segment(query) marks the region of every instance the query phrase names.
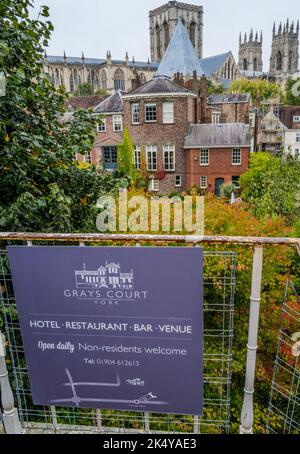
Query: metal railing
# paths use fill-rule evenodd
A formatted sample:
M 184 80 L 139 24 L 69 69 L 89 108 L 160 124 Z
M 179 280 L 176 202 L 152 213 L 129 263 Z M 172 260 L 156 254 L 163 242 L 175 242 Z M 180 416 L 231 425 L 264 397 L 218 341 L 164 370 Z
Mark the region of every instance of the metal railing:
M 20 242 L 26 241 L 28 246 L 32 246 L 34 241 L 39 244 L 59 242 L 70 243 L 79 243 L 80 246 L 84 246 L 88 243 L 94 244 L 121 243 L 127 243 L 137 245 L 147 244 L 158 245 L 162 244 L 195 246 L 204 244 L 221 245 L 238 245 L 254 247 L 253 258 L 252 277 L 249 324 L 247 352 L 247 358 L 244 397 L 241 419 L 240 434 L 252 434 L 254 421 L 253 406 L 254 387 L 256 367 L 257 345 L 261 296 L 261 287 L 263 267 L 263 254 L 264 246 L 268 245 L 279 246 L 288 246 L 296 248 L 300 256 L 300 238 L 275 238 L 251 237 L 206 236 L 188 235 L 184 236 L 178 235 L 138 235 L 116 234 L 74 234 L 28 233 L 2 232 L 0 235 L 0 241 L 16 242 Z M 9 406 L 3 407 L 5 411 L 11 412 L 15 406 L 11 401 Z M 194 421 L 194 431 L 199 431 L 199 422 Z M 16 427 L 19 431 L 18 421 L 15 420 Z M 14 417 L 18 418 L 17 412 L 14 410 Z M 13 426 L 13 433 L 18 432 Z M 4 387 L 8 388 L 7 382 Z

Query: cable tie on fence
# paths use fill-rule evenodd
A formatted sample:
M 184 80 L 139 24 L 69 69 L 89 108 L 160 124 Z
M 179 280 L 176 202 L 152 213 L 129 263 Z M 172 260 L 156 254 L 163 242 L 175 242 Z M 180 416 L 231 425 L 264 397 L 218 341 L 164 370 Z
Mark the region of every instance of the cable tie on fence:
M 247 390 L 245 387 L 244 390 L 244 391 L 246 394 L 253 395 L 255 391 L 254 390 L 254 389 L 250 391 L 251 390 Z
M 251 296 L 250 300 L 251 302 L 256 303 L 260 303 L 261 302 L 261 298 L 256 299 L 258 298 L 252 298 Z
M 258 349 L 258 345 L 254 346 L 251 346 L 247 344 L 247 348 L 252 351 L 256 351 Z

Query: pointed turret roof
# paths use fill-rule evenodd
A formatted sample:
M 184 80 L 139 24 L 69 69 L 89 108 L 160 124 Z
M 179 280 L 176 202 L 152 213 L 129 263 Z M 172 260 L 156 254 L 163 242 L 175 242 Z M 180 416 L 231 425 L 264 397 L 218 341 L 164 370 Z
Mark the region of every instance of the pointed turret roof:
M 196 70 L 197 77 L 201 77 L 204 73 L 195 50 L 183 24 L 181 19 L 179 19 L 177 26 L 172 37 L 162 60 L 157 71 L 156 76 L 166 76 L 171 78 L 175 74 L 179 73 L 185 76 L 188 75 L 192 76 Z

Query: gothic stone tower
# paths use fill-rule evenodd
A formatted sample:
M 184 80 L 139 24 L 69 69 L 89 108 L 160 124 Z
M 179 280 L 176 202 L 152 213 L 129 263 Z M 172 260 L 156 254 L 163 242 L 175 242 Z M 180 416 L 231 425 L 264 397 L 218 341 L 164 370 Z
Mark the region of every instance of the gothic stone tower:
M 241 71 L 248 71 L 261 72 L 263 71 L 262 48 L 262 44 L 263 40 L 261 31 L 260 39 L 257 32 L 254 39 L 253 29 L 251 32 L 247 40 L 247 34 L 245 34 L 244 41 L 242 41 L 242 36 L 240 33 L 239 46 L 239 62 L 238 66 Z
M 193 45 L 199 57 L 202 58 L 203 52 L 203 7 L 179 2 L 177 1 L 169 1 L 168 3 L 149 12 L 150 25 L 151 62 L 159 62 L 162 58 L 169 43 L 170 39 L 174 32 L 179 19 L 180 17 L 189 35 Z
M 280 23 L 277 34 L 275 24 L 274 22 L 273 33 L 272 52 L 270 62 L 270 73 L 273 75 L 278 77 L 293 74 L 298 71 L 299 59 L 299 20 L 295 29 L 294 22 L 290 25 L 288 19 L 287 22 L 284 26 Z

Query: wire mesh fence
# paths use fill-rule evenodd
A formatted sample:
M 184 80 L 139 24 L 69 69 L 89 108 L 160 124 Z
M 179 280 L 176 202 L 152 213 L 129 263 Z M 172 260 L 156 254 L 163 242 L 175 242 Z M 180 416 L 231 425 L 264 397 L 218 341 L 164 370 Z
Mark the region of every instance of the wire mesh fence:
M 273 434 L 300 434 L 300 297 L 291 281 L 287 281 L 285 295 L 283 304 L 281 324 L 278 347 L 275 363 L 271 391 L 267 427 L 267 432 Z
M 1 250 L 0 255 L 0 299 L 3 328 L 8 343 L 10 375 L 22 424 L 27 432 L 42 433 L 64 432 L 71 433 L 101 432 L 106 433 L 136 433 L 140 432 L 153 433 L 201 433 L 220 434 L 229 433 L 230 427 L 230 397 L 232 362 L 232 347 L 234 324 L 234 301 L 236 262 L 236 256 L 234 252 L 210 251 L 204 252 L 204 412 L 203 417 L 172 415 L 89 409 L 55 407 L 35 406 L 32 401 L 29 379 L 26 364 L 12 282 L 6 250 Z

